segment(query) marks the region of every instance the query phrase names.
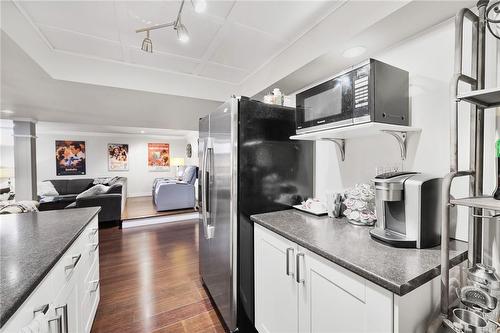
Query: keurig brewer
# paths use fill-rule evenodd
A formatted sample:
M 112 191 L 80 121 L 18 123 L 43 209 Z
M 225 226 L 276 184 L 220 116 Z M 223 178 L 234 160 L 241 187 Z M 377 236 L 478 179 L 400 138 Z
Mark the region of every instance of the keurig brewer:
M 440 201 L 442 179 L 414 172 L 393 172 L 379 175 L 374 178 L 376 194 L 377 226 L 370 231 L 371 237 L 395 247 L 414 248 L 426 248 L 435 246 L 440 244 L 441 223 L 440 208 Z

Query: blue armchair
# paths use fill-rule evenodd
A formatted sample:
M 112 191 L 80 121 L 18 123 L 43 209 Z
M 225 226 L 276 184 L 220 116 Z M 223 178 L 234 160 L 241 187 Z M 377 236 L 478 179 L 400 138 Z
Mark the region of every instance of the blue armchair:
M 153 201 L 157 211 L 177 210 L 179 209 L 194 208 L 196 204 L 195 193 L 195 184 L 197 176 L 197 166 L 187 166 L 183 175 L 182 180 L 178 181 L 169 179 L 155 179 L 153 186 Z

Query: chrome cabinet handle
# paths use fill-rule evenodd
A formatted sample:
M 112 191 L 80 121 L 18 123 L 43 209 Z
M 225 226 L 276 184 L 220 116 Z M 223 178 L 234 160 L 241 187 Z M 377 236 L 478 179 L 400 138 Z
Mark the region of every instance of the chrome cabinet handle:
M 34 317 L 39 313 L 41 312 L 43 315 L 47 314 L 47 312 L 49 308 L 49 304 L 45 304 L 39 307 L 34 310 L 33 311 L 33 315 Z
M 303 258 L 305 257 L 304 253 L 298 253 L 296 256 L 296 282 L 298 283 L 302 283 L 306 281 L 301 277 L 300 270 L 300 260 L 301 256 Z
M 68 318 L 68 306 L 66 303 L 65 305 L 59 306 L 55 308 L 56 315 L 60 316 L 61 318 L 61 325 L 64 329 L 64 333 L 69 333 Z M 62 314 L 58 313 L 62 311 Z
M 100 283 L 100 280 L 94 280 L 96 281 L 91 281 L 90 284 L 95 284 L 94 288 L 92 289 L 90 289 L 90 293 L 96 292 L 99 287 Z
M 98 228 L 92 228 L 88 235 L 90 237 L 88 238 L 95 236 L 98 231 Z
M 62 324 L 62 319 L 61 315 L 59 315 L 54 318 L 49 320 L 48 321 L 48 325 L 49 331 L 50 333 L 54 333 L 53 329 L 52 329 L 55 325 L 56 329 L 55 333 L 63 333 Z
M 97 243 L 94 243 L 90 244 L 91 250 L 93 252 L 94 252 L 98 249 L 99 245 L 98 241 Z
M 291 276 L 295 275 L 293 274 L 295 273 L 291 272 L 290 265 L 290 251 L 293 257 L 294 249 L 292 248 L 287 248 L 286 251 L 286 275 Z
M 70 269 L 72 270 L 76 267 L 78 263 L 81 258 L 82 255 L 80 254 L 77 255 L 72 257 L 73 263 L 65 266 L 65 271 Z

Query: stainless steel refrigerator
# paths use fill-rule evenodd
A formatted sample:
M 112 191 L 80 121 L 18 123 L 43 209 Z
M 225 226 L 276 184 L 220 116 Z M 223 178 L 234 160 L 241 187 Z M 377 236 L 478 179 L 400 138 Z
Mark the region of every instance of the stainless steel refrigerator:
M 199 198 L 200 210 L 199 243 L 200 271 L 203 282 L 218 310 L 220 316 L 230 331 L 254 332 L 254 271 L 253 248 L 253 224 L 249 215 L 286 209 L 313 195 L 313 143 L 289 140 L 290 136 L 295 134 L 295 109 L 261 103 L 244 97 L 232 98 L 223 104 L 216 111 L 199 120 Z

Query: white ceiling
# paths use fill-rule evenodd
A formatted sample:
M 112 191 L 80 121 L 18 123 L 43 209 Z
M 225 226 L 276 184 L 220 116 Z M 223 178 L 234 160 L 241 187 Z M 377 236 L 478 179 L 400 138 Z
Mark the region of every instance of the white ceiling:
M 143 35 L 134 33 L 136 28 L 171 20 L 177 12 L 179 1 L 35 1 L 1 0 L 2 90 L 1 108 L 15 109 L 17 116 L 41 120 L 83 123 L 105 123 L 109 125 L 185 129 L 196 129 L 199 116 L 209 113 L 221 101 L 234 94 L 252 96 L 276 86 L 289 93 L 333 74 L 444 20 L 453 17 L 459 8 L 474 6 L 475 0 L 436 0 L 432 1 L 410 0 L 256 1 L 208 1 L 207 13 L 195 14 L 188 0 L 183 19 L 192 37 L 188 44 L 178 44 L 174 31 L 168 29 L 151 32 L 155 53 L 149 55 L 139 49 Z M 346 59 L 341 55 L 348 47 L 364 45 L 368 51 L 360 57 Z
M 190 42 L 184 44 L 177 41 L 175 31 L 170 28 L 152 31 L 151 36 L 155 53 L 149 54 L 140 50 L 141 43 L 146 33 L 135 33 L 136 29 L 172 21 L 177 13 L 181 1 L 21 1 L 15 0 L 15 4 L 25 17 L 38 31 L 50 48 L 59 52 L 68 52 L 75 55 L 121 62 L 132 65 L 144 66 L 159 70 L 163 70 L 213 79 L 238 85 L 251 73 L 257 69 L 308 30 L 322 17 L 339 4 L 334 1 L 208 1 L 206 13 L 195 13 L 189 1 L 185 3 L 182 19 L 191 36 Z
M 151 134 L 166 133 L 165 128 L 170 136 L 181 130 L 197 130 L 199 118 L 215 110 L 219 106 L 220 102 L 140 91 L 58 80 L 53 79 L 45 72 L 10 38 L 5 33 L 1 32 L 2 47 L 0 51 L 2 83 L 0 87 L 1 103 L 1 110 L 8 109 L 15 112 L 10 115 L 1 113 L 0 118 L 27 119 L 39 121 L 67 123 L 75 125 L 67 127 L 77 131 L 108 132 L 117 132 L 116 126 L 120 126 L 120 132 L 127 128 L 128 133 L 140 132 L 142 129 Z M 161 129 L 154 132 L 151 128 Z M 93 124 L 90 128 L 87 124 Z M 188 133 L 183 131 L 181 135 Z

